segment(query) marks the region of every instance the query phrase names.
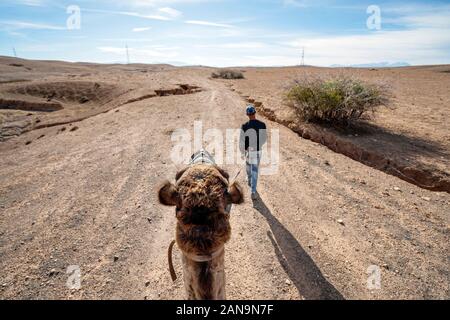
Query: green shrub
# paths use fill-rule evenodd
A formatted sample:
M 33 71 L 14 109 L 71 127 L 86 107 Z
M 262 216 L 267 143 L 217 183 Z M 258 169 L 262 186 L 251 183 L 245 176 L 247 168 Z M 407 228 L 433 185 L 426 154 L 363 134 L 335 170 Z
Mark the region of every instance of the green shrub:
M 212 73 L 212 78 L 229 79 L 244 79 L 244 76 L 242 72 L 232 70 L 224 69 L 225 70 L 220 70 L 217 72 Z
M 339 77 L 326 80 L 319 79 L 296 81 L 295 85 L 287 92 L 286 97 L 287 103 L 293 107 L 300 118 L 305 121 L 318 122 L 327 122 L 337 124 L 347 124 L 361 118 L 369 112 L 375 112 L 376 108 L 380 106 L 388 104 L 387 91 L 383 86 L 375 84 L 371 84 L 358 80 L 346 77 Z

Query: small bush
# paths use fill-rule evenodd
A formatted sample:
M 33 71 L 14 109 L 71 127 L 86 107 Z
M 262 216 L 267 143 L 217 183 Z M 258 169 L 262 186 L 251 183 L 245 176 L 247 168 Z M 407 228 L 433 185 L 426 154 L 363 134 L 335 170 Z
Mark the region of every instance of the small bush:
M 221 70 L 217 72 L 212 73 L 212 78 L 218 79 L 216 78 L 225 79 L 244 79 L 244 77 L 243 73 L 238 71 L 230 70 L 224 69 L 226 70 Z
M 334 124 L 348 124 L 359 119 L 370 112 L 375 112 L 376 108 L 380 106 L 388 103 L 387 93 L 386 88 L 380 85 L 365 83 L 359 80 L 343 77 L 325 80 L 319 79 L 296 81 L 295 85 L 287 92 L 286 97 L 287 103 L 293 107 L 300 118 L 305 121 L 318 122 L 326 122 Z

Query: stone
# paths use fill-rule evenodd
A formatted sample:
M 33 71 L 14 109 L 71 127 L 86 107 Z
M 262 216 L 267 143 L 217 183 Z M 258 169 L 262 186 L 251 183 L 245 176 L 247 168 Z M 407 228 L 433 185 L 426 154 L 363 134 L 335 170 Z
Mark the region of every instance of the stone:
M 55 269 L 51 269 L 48 275 L 51 277 L 57 275 L 59 272 Z

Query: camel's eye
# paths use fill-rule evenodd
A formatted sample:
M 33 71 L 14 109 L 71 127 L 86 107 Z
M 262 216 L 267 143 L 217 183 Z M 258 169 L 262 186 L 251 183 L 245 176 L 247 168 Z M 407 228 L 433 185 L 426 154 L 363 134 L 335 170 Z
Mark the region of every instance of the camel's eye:
M 177 207 L 176 210 L 176 216 L 179 220 L 180 218 L 184 220 L 186 217 L 190 212 L 190 210 L 186 208 Z
M 230 193 L 229 194 L 228 190 L 225 190 L 224 193 L 225 204 L 227 205 L 231 203 L 232 203 L 232 197 Z

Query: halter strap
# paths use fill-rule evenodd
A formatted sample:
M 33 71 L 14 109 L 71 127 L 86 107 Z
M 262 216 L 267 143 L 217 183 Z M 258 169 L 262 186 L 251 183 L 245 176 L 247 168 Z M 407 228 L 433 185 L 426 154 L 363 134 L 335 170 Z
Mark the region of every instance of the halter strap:
M 196 255 L 183 252 L 184 255 L 189 259 L 196 262 L 208 262 L 213 260 L 219 256 L 224 252 L 224 245 L 217 250 L 208 255 Z
M 214 159 L 210 153 L 203 149 L 200 150 L 191 157 L 190 165 L 202 164 L 215 165 L 216 165 Z
M 217 250 L 208 255 L 196 255 L 190 254 L 183 252 L 182 253 L 185 257 L 193 261 L 198 262 L 208 262 L 213 260 L 221 255 L 224 251 L 224 245 Z M 168 257 L 169 271 L 173 282 L 177 280 L 177 276 L 173 265 L 173 261 L 172 257 L 173 253 L 173 248 L 176 243 L 175 239 L 171 243 L 168 250 Z

